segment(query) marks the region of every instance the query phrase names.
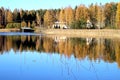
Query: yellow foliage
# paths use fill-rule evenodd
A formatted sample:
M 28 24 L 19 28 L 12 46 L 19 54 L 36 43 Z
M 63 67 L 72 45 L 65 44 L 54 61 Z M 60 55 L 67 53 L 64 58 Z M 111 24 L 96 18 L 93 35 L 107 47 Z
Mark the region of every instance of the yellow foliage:
M 46 28 L 51 28 L 51 27 L 53 24 L 55 20 L 55 18 L 54 14 L 52 10 L 47 10 L 44 16 L 44 24 Z
M 65 20 L 69 26 L 74 20 L 74 12 L 72 8 L 70 7 L 66 8 L 65 9 Z
M 66 22 L 65 17 L 65 13 L 64 9 L 61 9 L 59 17 L 59 21 L 62 22 Z
M 82 20 L 80 19 L 84 20 L 87 20 L 88 16 L 88 9 L 83 5 L 81 5 L 77 7 L 76 11 L 76 15 L 75 16 L 76 20 Z
M 24 21 L 21 22 L 21 27 L 27 26 L 27 23 Z
M 120 1 L 117 6 L 116 17 L 116 24 L 117 28 L 119 28 L 120 30 Z
M 13 20 L 13 15 L 11 11 L 8 11 L 7 14 L 7 22 L 12 22 Z

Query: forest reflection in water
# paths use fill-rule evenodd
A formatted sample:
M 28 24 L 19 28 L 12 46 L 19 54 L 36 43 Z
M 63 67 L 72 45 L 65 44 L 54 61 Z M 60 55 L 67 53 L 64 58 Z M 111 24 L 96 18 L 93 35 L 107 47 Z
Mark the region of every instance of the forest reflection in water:
M 120 68 L 120 39 L 113 39 L 95 38 L 68 38 L 64 36 L 60 37 L 54 36 L 54 37 L 36 36 L 0 36 L 0 54 L 4 54 L 3 53 L 12 49 L 16 52 L 17 51 L 21 51 L 19 52 L 26 51 L 30 51 L 45 52 L 49 54 L 55 53 L 59 53 L 61 56 L 62 54 L 64 55 L 68 57 L 68 58 L 72 55 L 74 55 L 74 57 L 79 59 L 83 59 L 87 57 L 91 60 L 98 60 L 103 59 L 103 60 L 111 63 L 113 62 L 117 62 L 117 63 Z
M 73 56 L 76 59 L 80 61 L 85 59 L 96 62 L 98 61 L 99 62 L 103 61 L 107 63 L 117 63 L 119 69 L 120 67 L 120 39 L 114 39 L 96 38 L 71 38 L 64 36 L 54 36 L 50 37 L 42 36 L 33 36 L 27 35 L 29 36 L 25 36 L 21 35 L 23 36 L 0 36 L 0 54 L 3 55 L 8 52 L 12 50 L 13 50 L 16 55 L 17 52 L 21 52 L 21 53 L 26 51 L 33 52 L 48 54 L 55 54 L 66 57 L 69 59 L 70 58 Z

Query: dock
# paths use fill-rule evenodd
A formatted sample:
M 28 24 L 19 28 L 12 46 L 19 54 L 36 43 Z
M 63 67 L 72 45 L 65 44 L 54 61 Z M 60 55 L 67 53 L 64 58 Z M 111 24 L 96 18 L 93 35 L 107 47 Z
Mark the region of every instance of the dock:
M 21 32 L 34 32 L 34 30 L 32 28 L 28 27 L 21 27 Z

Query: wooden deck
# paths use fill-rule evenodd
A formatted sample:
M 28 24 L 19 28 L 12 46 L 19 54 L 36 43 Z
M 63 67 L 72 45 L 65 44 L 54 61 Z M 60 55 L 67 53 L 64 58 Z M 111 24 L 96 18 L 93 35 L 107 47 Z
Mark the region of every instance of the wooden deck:
M 32 28 L 28 27 L 21 27 L 21 32 L 34 32 L 34 30 Z

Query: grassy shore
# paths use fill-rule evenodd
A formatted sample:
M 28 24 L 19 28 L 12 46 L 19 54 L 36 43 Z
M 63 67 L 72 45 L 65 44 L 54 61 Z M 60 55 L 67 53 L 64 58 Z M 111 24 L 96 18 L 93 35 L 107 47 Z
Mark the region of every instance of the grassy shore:
M 103 37 L 108 38 L 120 38 L 120 30 L 118 29 L 37 29 L 36 28 L 35 33 L 39 33 L 46 34 L 46 36 L 61 36 L 76 37 L 101 37 L 105 38 Z M 20 29 L 0 29 L 0 32 L 16 32 L 20 31 Z
M 20 29 L 12 28 L 10 29 L 0 29 L 0 32 L 16 32 L 20 31 Z
M 120 38 L 120 30 L 110 29 L 88 29 L 90 30 L 86 29 L 45 29 L 47 30 L 43 30 L 39 31 L 47 35 L 52 36 L 53 35 L 62 36 L 77 37 L 96 37 L 111 38 Z

